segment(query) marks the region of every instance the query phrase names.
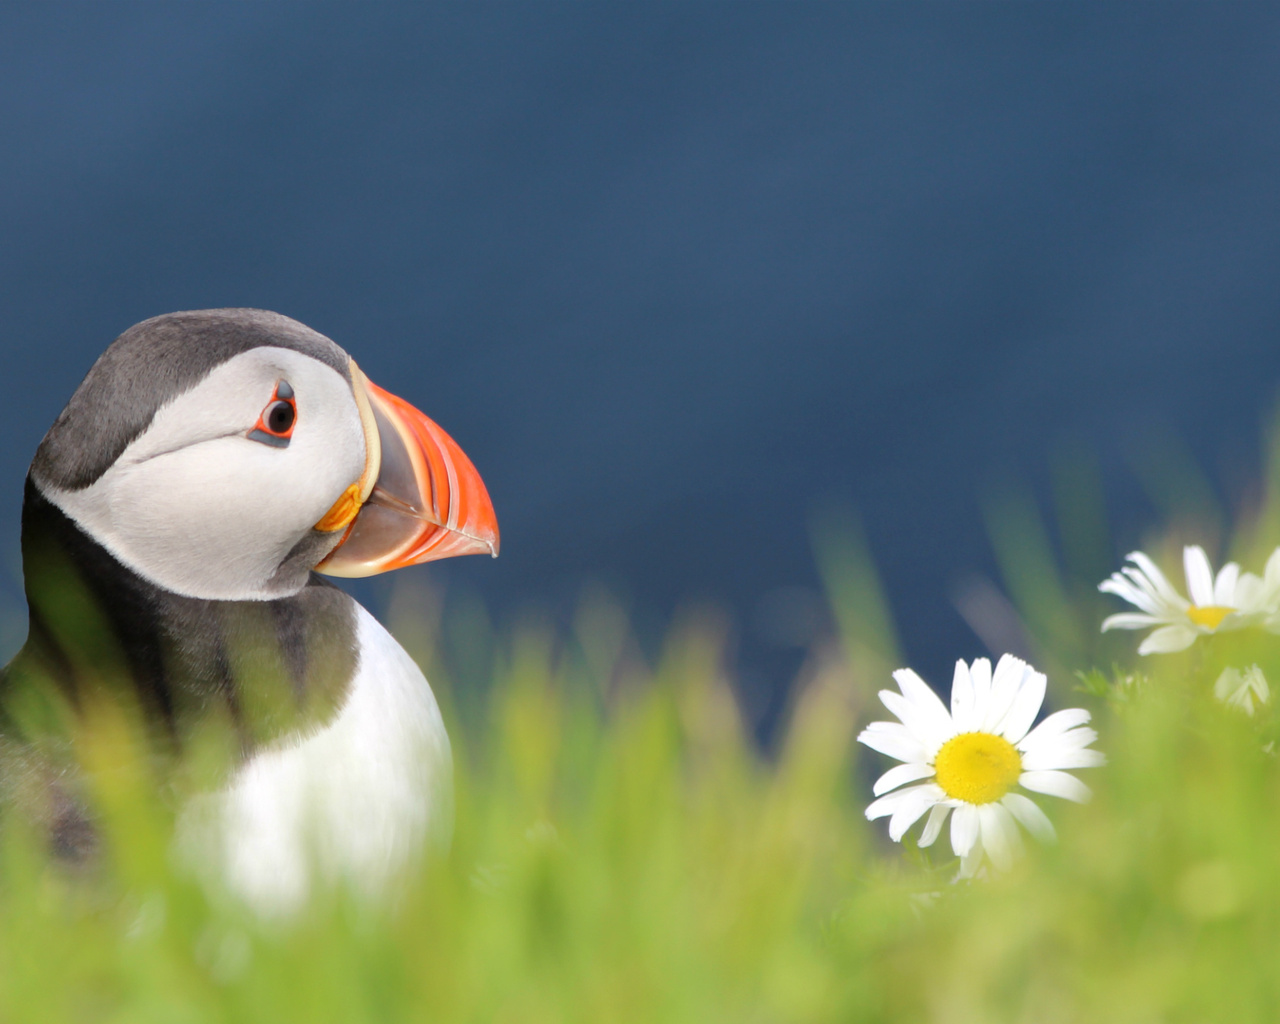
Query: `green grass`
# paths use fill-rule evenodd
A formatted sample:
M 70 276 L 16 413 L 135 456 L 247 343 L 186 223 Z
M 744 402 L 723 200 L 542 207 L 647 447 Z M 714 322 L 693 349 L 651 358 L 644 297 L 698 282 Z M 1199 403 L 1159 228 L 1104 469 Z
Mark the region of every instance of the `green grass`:
M 722 664 L 723 625 L 712 616 L 685 620 L 652 667 L 635 652 L 618 609 L 592 598 L 567 636 L 533 627 L 495 638 L 473 608 L 462 631 L 440 630 L 432 602 L 402 593 L 393 622 L 437 685 L 455 743 L 458 813 L 452 846 L 374 907 L 340 891 L 324 893 L 299 917 L 264 921 L 194 882 L 169 856 L 167 810 L 122 742 L 126 723 L 106 723 L 94 748 L 106 834 L 102 866 L 78 877 L 51 866 L 28 837 L 10 830 L 0 844 L 0 1021 L 185 1022 L 226 1021 L 770 1022 L 839 1021 L 1036 1022 L 1273 1021 L 1280 1018 L 1280 787 L 1274 703 L 1252 719 L 1215 701 L 1209 691 L 1221 665 L 1257 663 L 1280 682 L 1280 639 L 1259 633 L 1223 637 L 1181 655 L 1136 659 L 1134 636 L 1097 638 L 1096 601 L 1059 569 L 1028 508 L 1014 509 L 1001 556 L 1011 574 L 1030 563 L 1042 580 L 1019 576 L 1025 625 L 1051 678 L 1051 702 L 1091 708 L 1109 766 L 1084 772 L 1096 798 L 1083 807 L 1040 797 L 1061 837 L 1051 848 L 1031 844 L 1010 874 L 957 885 L 945 837 L 928 853 L 888 842 L 884 823 L 864 821 L 870 781 L 889 762 L 853 742 L 867 720 L 889 717 L 873 698 L 897 663 L 889 624 L 864 550 L 838 529 L 820 535 L 842 637 L 814 654 L 799 682 L 776 752 L 765 758 L 747 735 Z M 491 679 L 481 695 L 451 684 L 459 661 Z M 1118 650 L 1128 667 L 1075 676 L 1066 665 L 1086 670 Z M 1259 524 L 1237 532 L 1250 559 L 1266 533 Z

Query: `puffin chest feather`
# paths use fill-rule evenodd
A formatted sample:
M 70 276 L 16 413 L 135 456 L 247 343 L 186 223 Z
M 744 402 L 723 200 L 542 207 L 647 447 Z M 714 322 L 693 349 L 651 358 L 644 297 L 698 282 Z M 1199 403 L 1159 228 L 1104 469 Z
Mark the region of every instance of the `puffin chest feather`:
M 344 881 L 375 892 L 430 839 L 447 843 L 452 817 L 451 753 L 443 722 L 428 683 L 407 653 L 369 613 L 356 604 L 359 659 L 352 683 L 335 717 L 312 735 L 296 734 L 257 750 L 219 792 L 194 798 L 179 821 L 179 845 L 210 865 L 239 892 L 259 907 L 287 909 L 304 900 L 315 878 Z

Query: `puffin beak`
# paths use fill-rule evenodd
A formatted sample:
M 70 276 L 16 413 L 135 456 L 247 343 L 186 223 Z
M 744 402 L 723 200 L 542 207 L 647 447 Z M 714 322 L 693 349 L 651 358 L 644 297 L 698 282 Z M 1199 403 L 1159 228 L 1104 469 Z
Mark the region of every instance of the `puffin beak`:
M 317 567 L 317 571 L 334 577 L 362 577 L 442 558 L 472 554 L 499 555 L 499 531 L 493 507 L 484 484 L 472 463 L 448 434 L 412 405 L 371 383 L 352 361 L 353 389 L 361 415 L 368 453 L 365 471 L 315 527 L 323 532 L 346 530 L 341 542 Z

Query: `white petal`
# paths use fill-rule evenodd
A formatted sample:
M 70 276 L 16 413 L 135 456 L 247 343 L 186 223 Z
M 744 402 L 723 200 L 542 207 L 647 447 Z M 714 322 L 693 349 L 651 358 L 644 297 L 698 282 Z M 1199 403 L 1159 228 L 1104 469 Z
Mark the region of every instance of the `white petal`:
M 1022 767 L 1025 772 L 1031 772 L 1064 769 L 1071 769 L 1100 766 L 1106 764 L 1106 757 L 1102 752 L 1090 749 L 1075 749 L 1047 746 L 1039 748 L 1033 753 L 1024 754 L 1022 758 Z
M 1048 716 L 1016 745 L 1020 751 L 1031 751 L 1035 745 L 1089 722 L 1091 717 L 1090 712 L 1085 709 L 1074 708 L 1061 710 Z
M 1092 794 L 1088 787 L 1078 779 L 1062 771 L 1052 770 L 1024 771 L 1018 781 L 1021 786 L 1029 790 L 1060 797 L 1080 803 L 1088 802 Z
M 1181 618 L 1191 606 L 1190 602 L 1174 591 L 1162 577 L 1163 589 L 1158 589 L 1149 578 L 1133 569 L 1126 567 L 1124 573 L 1131 583 L 1146 596 L 1146 605 L 1140 608 L 1168 621 Z
M 1280 547 L 1277 547 L 1268 559 L 1264 571 L 1264 576 L 1267 588 L 1274 591 L 1280 587 Z
M 1185 606 L 1186 602 L 1170 583 L 1155 563 L 1142 551 L 1134 551 L 1127 555 L 1127 559 L 1136 565 L 1151 594 L 1157 597 L 1161 603 L 1177 607 Z M 1138 574 L 1133 573 L 1131 579 Z
M 1146 609 L 1158 614 L 1178 613 L 1188 607 L 1190 603 L 1178 593 L 1161 574 L 1158 581 L 1154 580 L 1146 573 L 1132 566 L 1125 566 L 1120 573 L 1137 590 L 1144 595 L 1146 600 L 1153 607 Z
M 917 738 L 910 734 L 906 727 L 898 723 L 882 722 L 872 722 L 858 735 L 858 741 L 879 752 L 905 762 L 923 763 L 929 760 L 928 752 Z
M 1000 803 L 987 803 L 977 807 L 982 845 L 996 868 L 1003 871 L 1009 869 L 1012 865 L 1017 842 L 1016 827 L 1010 814 Z
M 1239 703 L 1239 699 L 1242 692 L 1247 693 L 1248 688 L 1244 681 L 1243 673 L 1239 669 L 1232 667 L 1226 667 L 1221 672 L 1214 685 L 1214 693 L 1216 698 L 1227 703 Z
M 908 763 L 893 767 L 884 773 L 876 782 L 873 787 L 873 795 L 879 796 L 904 784 L 932 776 L 934 772 L 934 767 L 928 764 L 920 763 Z
M 901 702 L 906 699 L 899 693 L 887 689 L 878 691 L 877 695 L 884 706 L 902 722 L 912 732 L 911 726 L 899 713 L 894 704 L 895 701 Z
M 1077 727 L 1055 735 L 1047 735 L 1032 746 L 1027 748 L 1027 753 L 1036 753 L 1045 749 L 1076 749 L 1088 746 L 1096 740 L 1098 734 L 1094 729 L 1087 727 Z
M 1274 593 L 1280 584 L 1280 547 L 1272 552 L 1265 565 L 1261 578 L 1263 590 Z M 1250 573 L 1242 573 L 1241 580 L 1254 575 Z
M 1245 572 L 1240 574 L 1235 586 L 1233 598 L 1226 603 L 1237 609 L 1239 614 L 1246 615 L 1265 613 L 1266 587 L 1264 581 L 1252 573 Z
M 1211 566 L 1205 551 L 1198 545 L 1189 545 L 1184 548 L 1184 569 L 1190 600 L 1197 606 L 1214 605 L 1213 576 Z
M 1005 654 L 1000 658 L 994 673 L 990 696 L 982 717 L 981 731 L 996 733 L 1000 724 L 1008 713 L 1030 667 L 1020 659 L 1010 654 Z
M 950 717 L 945 706 L 934 690 L 913 670 L 906 668 L 894 670 L 892 674 L 904 696 L 924 709 L 948 721 Z
M 1095 730 L 1089 727 L 1077 727 L 1063 732 L 1060 738 L 1062 742 L 1073 747 L 1084 747 L 1096 741 L 1098 734 Z
M 908 698 L 894 691 L 884 690 L 878 693 L 883 704 L 902 721 L 909 733 L 929 752 L 935 752 L 950 736 L 950 730 L 940 730 L 919 707 Z
M 1022 794 L 1010 792 L 1000 801 L 1020 823 L 1038 840 L 1043 843 L 1056 841 L 1056 833 L 1051 822 L 1039 806 Z
M 1258 699 L 1265 704 L 1270 698 L 1270 689 L 1263 670 L 1255 664 L 1245 671 L 1245 677 Z
M 1165 618 L 1145 613 L 1119 613 L 1109 616 L 1102 622 L 1101 631 L 1106 632 L 1112 629 L 1143 629 L 1166 622 Z
M 1261 703 L 1266 703 L 1270 696 L 1270 689 L 1262 669 L 1255 664 L 1242 671 L 1232 667 L 1225 668 L 1215 682 L 1214 691 L 1216 697 L 1226 703 L 1240 708 L 1252 716 L 1254 709 L 1254 696 Z
M 1148 613 L 1157 614 L 1165 609 L 1165 604 L 1152 595 L 1148 589 L 1140 588 L 1121 573 L 1116 573 L 1100 584 L 1098 589 L 1102 592 L 1113 594 Z
M 1228 562 L 1219 572 L 1214 582 L 1213 593 L 1213 604 L 1220 606 L 1235 606 L 1235 594 L 1237 583 L 1240 573 L 1240 569 L 1237 563 Z
M 1198 634 L 1191 626 L 1178 624 L 1166 626 L 1156 630 L 1143 640 L 1138 649 L 1140 655 L 1155 653 L 1170 653 L 1184 650 L 1194 642 Z
M 893 841 L 898 842 L 909 828 L 928 810 L 940 801 L 946 799 L 945 794 L 938 786 L 922 786 L 903 791 L 912 795 L 910 799 L 904 800 L 895 811 L 889 822 L 889 835 Z
M 905 804 L 910 804 L 917 800 L 928 790 L 932 794 L 943 794 L 939 786 L 924 785 L 898 790 L 888 794 L 872 802 L 866 809 L 865 814 L 869 821 L 895 814 Z
M 909 669 L 899 669 L 892 674 L 905 698 L 918 709 L 920 716 L 932 735 L 940 736 L 939 743 L 950 737 L 954 732 L 950 714 L 936 692 L 913 671 Z
M 957 733 L 971 731 L 976 727 L 975 700 L 973 685 L 968 664 L 961 659 L 956 662 L 951 693 L 951 703 L 953 724 Z
M 983 861 L 983 849 L 980 843 L 975 845 L 971 852 L 961 858 L 961 865 L 954 881 L 966 880 L 976 877 Z
M 979 826 L 977 808 L 969 804 L 963 804 L 956 808 L 952 817 L 951 828 L 951 840 L 953 851 L 957 856 L 963 857 L 970 852 L 978 838 Z
M 992 677 L 991 662 L 985 658 L 979 658 L 974 660 L 970 669 L 970 675 L 973 687 L 975 713 L 980 719 L 984 711 L 991 692 Z
M 1024 738 L 1039 712 L 1044 699 L 1048 677 L 1028 666 L 1021 686 L 1015 695 L 1010 709 L 998 727 L 999 734 L 1015 745 Z
M 931 809 L 917 846 L 923 848 L 931 846 L 938 836 L 951 808 L 948 803 L 937 803 Z

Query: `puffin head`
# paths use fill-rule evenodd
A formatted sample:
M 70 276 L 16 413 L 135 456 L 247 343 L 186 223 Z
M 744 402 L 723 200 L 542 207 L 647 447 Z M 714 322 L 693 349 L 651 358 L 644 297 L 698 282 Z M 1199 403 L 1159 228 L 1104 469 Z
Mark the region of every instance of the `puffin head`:
M 476 469 L 449 436 L 416 408 L 371 383 L 347 354 L 331 340 L 286 316 L 248 308 L 171 313 L 139 323 L 120 336 L 97 361 L 42 441 L 29 472 L 33 487 L 125 566 L 162 589 L 189 597 L 217 600 L 268 600 L 296 593 L 314 570 L 337 576 L 363 576 L 453 555 L 498 552 L 499 534 L 492 504 Z

